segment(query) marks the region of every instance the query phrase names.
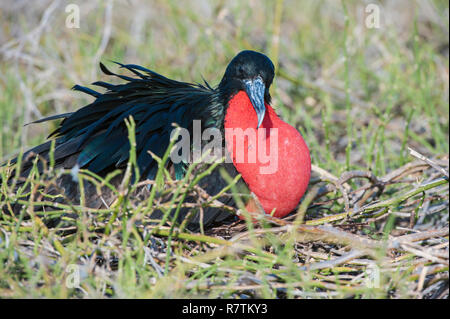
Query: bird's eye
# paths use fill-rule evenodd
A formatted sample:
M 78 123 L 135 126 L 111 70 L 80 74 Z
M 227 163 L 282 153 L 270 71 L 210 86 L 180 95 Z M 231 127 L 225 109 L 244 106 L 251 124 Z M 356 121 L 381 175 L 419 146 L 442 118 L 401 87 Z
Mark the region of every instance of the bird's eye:
M 244 74 L 244 68 L 241 66 L 239 66 L 237 70 L 237 75 L 239 76 L 243 76 Z

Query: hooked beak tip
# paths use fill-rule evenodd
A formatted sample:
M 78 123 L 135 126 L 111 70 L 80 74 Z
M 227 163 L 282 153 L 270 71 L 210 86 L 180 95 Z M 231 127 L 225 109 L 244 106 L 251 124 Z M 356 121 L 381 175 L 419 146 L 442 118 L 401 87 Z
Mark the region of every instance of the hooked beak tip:
M 264 114 L 265 112 L 261 115 L 263 116 L 261 116 L 260 117 L 258 113 L 258 122 L 257 129 L 259 129 L 262 124 L 264 118 Z

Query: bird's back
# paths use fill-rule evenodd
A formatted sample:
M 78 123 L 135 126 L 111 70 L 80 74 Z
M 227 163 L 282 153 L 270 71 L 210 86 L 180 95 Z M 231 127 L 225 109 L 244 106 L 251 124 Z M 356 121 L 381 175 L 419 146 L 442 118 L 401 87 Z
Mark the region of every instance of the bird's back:
M 141 179 L 154 179 L 158 166 L 151 153 L 159 157 L 163 156 L 169 145 L 171 132 L 177 126 L 187 129 L 192 137 L 192 124 L 194 120 L 201 120 L 202 129 L 210 127 L 220 128 L 223 124 L 224 106 L 220 103 L 217 91 L 208 85 L 194 84 L 172 80 L 145 68 L 135 65 L 120 65 L 133 73 L 135 77 L 126 76 L 113 73 L 102 64 L 99 65 L 105 74 L 119 77 L 124 83 L 115 84 L 99 81 L 92 84 L 106 89 L 106 93 L 100 93 L 89 88 L 77 85 L 73 88 L 95 97 L 94 101 L 75 112 L 52 116 L 32 122 L 39 123 L 63 118 L 58 128 L 49 135 L 56 141 L 53 156 L 56 169 L 83 168 L 103 176 L 117 168 L 125 168 L 129 158 L 130 147 L 125 119 L 131 116 L 135 122 L 136 158 L 140 173 Z M 38 169 L 42 171 L 50 161 L 51 140 L 27 151 L 23 157 L 21 176 L 26 177 L 32 169 L 34 157 L 39 156 Z M 79 203 L 79 186 L 69 175 L 62 175 L 56 182 L 56 187 L 49 192 L 57 194 L 58 189 L 64 191 L 64 197 L 73 203 Z M 114 195 L 105 187 L 103 197 L 96 196 L 95 185 L 88 184 L 86 203 L 89 207 L 98 208 L 113 203 Z M 215 194 L 226 185 L 218 173 L 213 173 L 201 183 L 209 193 Z M 168 165 L 178 178 L 184 173 L 186 163 L 172 163 L 169 157 Z M 206 214 L 207 220 L 213 220 L 221 214 L 217 209 Z M 112 182 L 118 186 L 122 175 L 118 175 Z M 227 170 L 234 176 L 236 172 L 232 164 Z

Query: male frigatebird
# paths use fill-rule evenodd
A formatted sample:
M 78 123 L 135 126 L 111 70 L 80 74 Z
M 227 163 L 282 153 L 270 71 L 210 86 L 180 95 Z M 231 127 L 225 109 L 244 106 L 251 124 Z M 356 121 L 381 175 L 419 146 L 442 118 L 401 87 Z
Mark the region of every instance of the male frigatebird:
M 150 153 L 162 157 L 169 145 L 171 132 L 174 128 L 173 123 L 192 132 L 194 120 L 200 120 L 202 129 L 217 128 L 224 133 L 225 145 L 232 159 L 231 170 L 240 173 L 245 183 L 256 198 L 247 202 L 247 210 L 255 212 L 262 209 L 268 214 L 272 213 L 276 217 L 283 217 L 295 208 L 306 190 L 310 177 L 311 168 L 309 151 L 301 135 L 296 129 L 280 119 L 270 104 L 271 98 L 269 92 L 274 76 L 274 65 L 266 55 L 253 51 L 245 50 L 234 57 L 228 66 L 219 85 L 214 89 L 205 81 L 204 85 L 176 81 L 137 65 L 120 65 L 133 73 L 137 78 L 112 73 L 103 64 L 99 64 L 104 74 L 116 76 L 123 80 L 123 84 L 112 84 L 101 81 L 92 84 L 104 88 L 106 92 L 100 93 L 89 88 L 76 85 L 74 89 L 91 95 L 96 98 L 92 103 L 74 112 L 44 118 L 34 123 L 63 118 L 59 126 L 50 136 L 55 138 L 54 160 L 57 167 L 70 168 L 76 166 L 103 175 L 117 168 L 124 167 L 128 160 L 130 147 L 124 120 L 131 115 L 135 122 L 137 162 L 142 179 L 153 179 L 159 166 Z M 244 144 L 243 159 L 239 159 L 239 152 L 236 137 L 226 133 L 231 129 L 255 130 L 257 139 L 247 139 Z M 77 201 L 77 187 L 68 177 L 58 181 L 67 198 Z M 37 154 L 48 160 L 51 141 L 29 150 L 27 154 Z M 174 163 L 169 159 L 168 165 L 172 167 L 177 178 L 183 176 L 186 163 Z M 105 199 L 99 200 L 93 188 L 87 199 L 87 205 L 98 206 L 105 204 Z M 209 193 L 217 193 L 224 184 L 214 179 L 205 185 Z M 250 151 L 257 152 L 262 146 L 266 146 L 265 159 L 256 155 L 256 160 L 248 160 Z M 221 218 L 222 214 L 205 212 L 205 224 Z M 32 161 L 28 160 L 23 166 L 22 175 L 30 171 Z M 276 165 L 271 170 L 262 170 L 269 162 Z M 266 158 L 271 145 L 275 145 L 277 149 Z M 219 179 L 221 175 L 215 174 L 212 178 Z

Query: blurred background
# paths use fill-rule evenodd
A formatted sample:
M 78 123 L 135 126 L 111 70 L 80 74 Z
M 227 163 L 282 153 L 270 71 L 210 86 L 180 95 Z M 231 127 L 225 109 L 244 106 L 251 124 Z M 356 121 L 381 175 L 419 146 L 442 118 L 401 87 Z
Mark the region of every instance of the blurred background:
M 51 1 L 1 0 L 0 6 L 0 160 L 5 161 L 20 150 L 42 142 L 58 122 L 22 126 L 43 116 L 76 110 L 92 100 L 89 96 L 70 90 L 74 84 L 87 85 L 96 80 L 111 80 L 100 72 L 98 64 L 101 60 L 115 72 L 119 69 L 111 61 L 142 65 L 166 76 L 187 82 L 202 82 L 202 76 L 213 86 L 218 84 L 230 59 L 242 49 L 253 49 L 267 54 L 276 64 L 277 74 L 272 90 L 274 106 L 279 114 L 301 131 L 311 149 L 314 163 L 337 174 L 349 169 L 369 169 L 379 175 L 410 161 L 408 145 L 432 157 L 448 154 L 449 98 L 449 9 L 447 0 L 325 1 L 212 1 L 200 0 L 183 2 L 162 0 Z

